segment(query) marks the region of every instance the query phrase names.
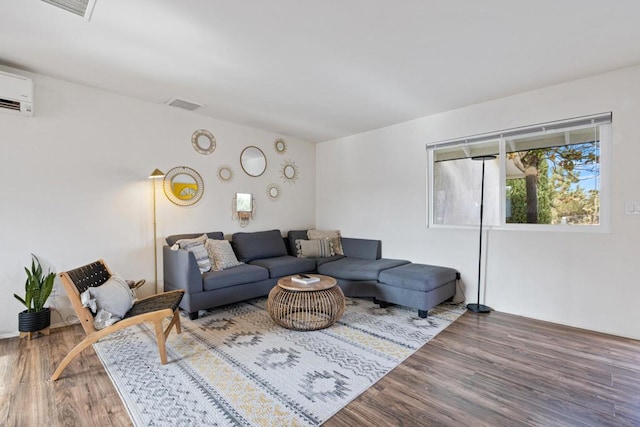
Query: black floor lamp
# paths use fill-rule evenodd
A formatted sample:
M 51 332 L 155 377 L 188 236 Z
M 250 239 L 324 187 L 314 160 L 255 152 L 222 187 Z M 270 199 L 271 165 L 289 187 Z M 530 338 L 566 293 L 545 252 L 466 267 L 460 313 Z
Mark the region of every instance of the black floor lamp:
M 482 246 L 483 224 L 483 211 L 485 171 L 485 160 L 493 160 L 497 157 L 493 155 L 485 155 L 483 156 L 479 156 L 471 157 L 471 160 L 478 161 L 482 161 L 481 197 L 480 206 L 480 223 L 479 228 L 480 232 L 479 239 L 478 285 L 477 292 L 477 303 L 467 304 L 467 309 L 477 313 L 487 313 L 491 311 L 491 308 L 480 303 L 481 268 L 482 262 Z

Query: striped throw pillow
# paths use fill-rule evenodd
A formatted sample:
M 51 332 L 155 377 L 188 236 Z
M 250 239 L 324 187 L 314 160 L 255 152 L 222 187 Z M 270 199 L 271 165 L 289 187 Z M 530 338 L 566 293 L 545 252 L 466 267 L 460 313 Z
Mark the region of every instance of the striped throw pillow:
M 329 257 L 335 255 L 333 248 L 333 243 L 328 239 L 319 239 L 307 240 L 299 239 L 295 240 L 296 246 L 296 252 L 298 257 L 311 257 L 318 258 Z
M 340 230 L 308 230 L 307 235 L 308 239 L 328 239 L 332 242 L 333 248 L 334 253 L 340 255 L 344 255 L 343 249 L 341 243 L 341 235 Z

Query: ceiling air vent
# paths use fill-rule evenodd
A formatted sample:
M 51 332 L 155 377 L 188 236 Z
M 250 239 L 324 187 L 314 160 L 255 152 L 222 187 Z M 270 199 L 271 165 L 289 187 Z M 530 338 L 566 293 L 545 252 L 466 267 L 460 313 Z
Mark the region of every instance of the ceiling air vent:
M 42 1 L 77 15 L 83 17 L 87 20 L 90 20 L 93 9 L 97 0 L 40 0 Z
M 201 104 L 181 99 L 177 98 L 172 98 L 165 102 L 166 106 L 167 105 L 180 108 L 191 111 L 193 111 L 204 106 Z

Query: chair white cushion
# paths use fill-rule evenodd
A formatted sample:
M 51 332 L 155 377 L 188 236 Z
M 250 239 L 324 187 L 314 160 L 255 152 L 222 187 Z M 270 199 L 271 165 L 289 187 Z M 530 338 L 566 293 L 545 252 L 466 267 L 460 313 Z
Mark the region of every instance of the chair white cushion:
M 103 310 L 111 314 L 121 320 L 133 306 L 134 296 L 130 288 L 124 279 L 117 274 L 113 274 L 104 284 L 96 287 L 90 287 L 88 290 L 90 294 L 96 301 L 98 311 Z

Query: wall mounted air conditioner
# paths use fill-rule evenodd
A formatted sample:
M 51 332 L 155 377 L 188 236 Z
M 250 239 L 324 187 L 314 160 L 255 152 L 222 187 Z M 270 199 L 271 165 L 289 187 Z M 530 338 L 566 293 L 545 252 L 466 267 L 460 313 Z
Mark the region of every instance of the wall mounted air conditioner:
M 33 79 L 1 71 L 0 72 L 0 112 L 11 112 L 29 116 L 33 115 Z

